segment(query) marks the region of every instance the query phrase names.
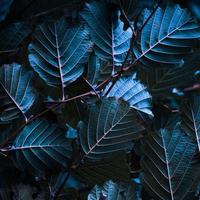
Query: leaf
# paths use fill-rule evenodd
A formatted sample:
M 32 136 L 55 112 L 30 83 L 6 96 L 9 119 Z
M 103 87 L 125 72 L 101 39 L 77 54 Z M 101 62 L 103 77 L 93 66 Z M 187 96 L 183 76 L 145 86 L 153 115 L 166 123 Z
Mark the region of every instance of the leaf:
M 158 8 L 153 16 L 144 27 L 140 35 L 136 40 L 137 44 L 134 47 L 134 54 L 136 58 L 135 63 L 139 60 L 145 67 L 155 67 L 164 66 L 168 68 L 183 64 L 183 56 L 189 53 L 191 53 L 191 49 L 194 45 L 194 39 L 200 38 L 200 26 L 190 14 L 188 10 L 180 8 L 181 7 L 177 5 L 169 6 L 164 9 Z M 149 10 L 144 10 L 144 20 L 145 22 L 151 13 Z
M 190 195 L 194 195 L 197 184 L 197 171 L 198 165 L 193 165 L 193 162 L 196 150 L 196 147 L 189 139 L 180 129 L 180 126 L 173 129 L 175 130 L 160 129 L 160 131 L 151 132 L 144 140 L 143 147 L 143 157 L 141 163 L 143 171 L 144 171 L 143 184 L 146 190 L 152 194 L 155 199 L 174 200 L 181 200 L 192 199 Z
M 149 9 L 153 8 L 154 4 L 158 1 L 154 0 L 107 0 L 108 2 L 115 3 L 120 6 L 121 10 L 122 8 L 125 14 L 128 19 L 128 20 L 132 21 L 137 20 L 138 16 L 142 13 L 143 9 L 147 8 Z M 124 28 L 126 29 L 129 27 L 127 26 L 126 25 L 127 19 L 124 19 L 122 14 L 121 16 L 125 26 Z
M 2 22 L 6 17 L 9 12 L 9 9 L 13 1 L 14 0 L 1 0 L 0 5 L 0 22 Z
M 119 153 L 112 155 L 112 157 L 100 160 L 101 161 L 96 161 L 96 162 L 88 160 L 84 161 L 84 164 L 79 166 L 79 167 L 72 172 L 73 177 L 74 177 L 78 180 L 88 185 L 92 186 L 98 184 L 96 185 L 101 185 L 106 181 L 110 180 L 110 179 L 117 182 L 117 181 L 128 182 L 130 181 L 129 168 L 126 158 L 126 154 L 122 153 Z
M 119 16 L 119 10 L 113 8 L 109 8 L 105 1 L 101 2 L 93 1 L 93 2 L 85 4 L 85 7 L 81 13 L 81 15 L 87 23 L 90 28 L 91 36 L 92 34 L 92 39 L 95 44 L 94 48 L 95 52 L 99 57 L 105 61 L 109 61 L 112 62 L 112 66 L 119 65 L 123 63 L 126 56 L 126 52 L 127 52 L 130 46 L 130 40 L 132 36 L 131 30 L 123 31 L 123 22 L 120 21 Z
M 181 123 L 181 127 L 187 135 L 189 135 L 191 139 L 197 143 L 199 152 L 200 150 L 200 96 L 198 95 L 193 95 L 192 97 L 183 103 L 181 110 L 181 119 L 182 119 Z
M 8 65 L 6 64 L 0 67 L 0 99 L 1 103 L 0 108 L 1 111 L 0 116 L 0 122 L 3 123 L 9 123 L 13 121 L 14 120 L 23 118 L 27 121 L 28 113 L 35 103 L 36 103 L 37 99 L 37 95 L 35 90 L 33 87 L 31 80 L 33 78 L 33 74 L 30 72 L 26 72 L 21 65 L 20 65 L 16 63 L 13 63 Z
M 87 56 L 91 43 L 89 40 L 88 31 L 81 25 L 74 26 L 69 28 L 68 24 L 65 21 L 63 17 L 62 19 L 52 22 L 44 24 L 38 26 L 35 33 L 35 39 L 29 46 L 29 59 L 30 63 L 33 68 L 46 83 L 48 85 L 57 87 L 61 89 L 62 93 L 62 99 L 65 99 L 64 89 L 67 85 L 75 80 L 82 75 L 84 68 L 84 64 L 87 60 Z
M 9 25 L 4 29 L 0 32 L 0 53 L 6 51 L 12 50 L 18 46 L 23 40 L 25 38 L 29 35 L 31 31 L 29 27 L 26 23 L 22 22 L 17 22 Z
M 184 65 L 182 67 L 172 68 L 158 68 L 148 69 L 141 67 L 138 71 L 138 79 L 139 79 L 147 86 L 151 93 L 154 97 L 164 97 L 169 94 L 172 93 L 173 88 L 182 88 L 186 86 L 190 85 L 195 82 L 195 71 L 200 68 L 199 67 L 200 61 L 200 57 L 199 53 L 196 53 L 191 56 L 190 57 L 185 59 Z
M 132 147 L 132 140 L 137 139 L 141 137 L 145 130 L 142 124 L 138 120 L 138 115 L 137 111 L 130 107 L 128 103 L 120 99 L 116 99 L 112 97 L 106 99 L 104 98 L 102 101 L 97 103 L 97 105 L 92 106 L 89 113 L 89 119 L 86 125 L 82 124 L 79 135 L 80 139 L 80 143 L 83 151 L 84 151 L 84 157 L 96 159 L 107 157 L 115 152 L 122 150 L 129 151 Z
M 131 184 L 118 183 L 112 182 L 111 180 L 104 183 L 103 187 L 97 186 L 97 185 L 93 188 L 88 196 L 88 200 L 102 200 L 100 199 L 109 200 L 136 200 L 136 196 L 134 188 L 135 187 Z
M 59 128 L 57 124 L 52 123 L 44 119 L 38 119 L 28 124 L 24 128 L 16 139 L 13 145 L 10 150 L 14 153 L 15 162 L 20 169 L 24 170 L 28 170 L 33 173 L 42 172 L 48 170 L 53 170 L 57 169 L 62 166 L 66 168 L 69 162 L 71 155 L 72 150 L 71 145 L 69 141 L 65 136 L 65 131 Z
M 107 95 L 107 97 L 112 97 L 121 98 L 128 102 L 130 105 L 132 107 L 137 110 L 145 113 L 149 115 L 153 116 L 153 114 L 151 110 L 151 96 L 144 85 L 140 83 L 141 82 L 135 79 L 134 80 L 132 76 L 128 76 L 118 79 L 117 81 Z M 111 83 L 107 85 L 103 93 L 105 95 L 112 84 L 113 83 Z

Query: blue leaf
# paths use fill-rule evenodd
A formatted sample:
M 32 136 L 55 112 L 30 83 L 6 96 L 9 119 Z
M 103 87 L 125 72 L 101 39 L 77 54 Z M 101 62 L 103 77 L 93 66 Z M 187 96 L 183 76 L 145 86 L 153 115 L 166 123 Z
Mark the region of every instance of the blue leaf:
M 162 66 L 171 67 L 183 64 L 183 56 L 191 52 L 191 50 L 194 45 L 194 39 L 200 38 L 200 26 L 190 14 L 188 10 L 180 8 L 177 4 L 173 6 L 168 6 L 164 9 L 159 7 L 155 13 L 144 27 L 141 33 L 137 39 L 137 45 L 134 46 L 134 52 L 136 59 L 134 63 L 139 60 L 144 66 L 149 67 L 157 67 Z M 144 10 L 144 20 L 145 22 L 151 13 L 149 10 Z

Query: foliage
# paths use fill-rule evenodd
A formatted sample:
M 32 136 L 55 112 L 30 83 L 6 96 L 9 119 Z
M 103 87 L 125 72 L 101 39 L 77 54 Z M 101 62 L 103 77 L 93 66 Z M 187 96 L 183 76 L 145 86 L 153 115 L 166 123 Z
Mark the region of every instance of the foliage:
M 0 199 L 10 200 L 14 199 L 87 200 L 196 200 L 200 197 L 199 188 L 200 178 L 200 118 L 200 28 L 199 15 L 200 5 L 197 1 L 161 0 L 91 0 L 54 1 L 40 0 L 1 0 L 0 5 Z

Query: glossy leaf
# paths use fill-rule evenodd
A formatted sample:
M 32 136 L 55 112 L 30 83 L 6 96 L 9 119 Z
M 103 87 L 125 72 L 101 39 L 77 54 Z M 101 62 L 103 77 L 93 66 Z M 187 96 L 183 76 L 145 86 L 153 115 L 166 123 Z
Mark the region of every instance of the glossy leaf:
M 145 139 L 143 146 L 143 158 L 141 164 L 144 172 L 143 183 L 144 187 L 156 198 L 154 199 L 175 200 L 182 200 L 191 199 L 195 192 L 195 188 L 197 184 L 197 171 L 198 165 L 193 165 L 193 161 L 196 151 L 196 145 L 192 143 L 186 135 L 181 131 L 179 127 L 176 127 L 174 130 L 170 131 L 166 129 L 162 129 L 158 131 L 150 133 Z
M 62 166 L 66 168 L 71 157 L 71 153 L 72 149 L 69 140 L 65 136 L 65 131 L 59 128 L 57 124 L 52 123 L 44 119 L 39 119 L 32 122 L 26 126 L 21 132 L 14 142 L 13 146 L 11 147 L 11 151 L 13 152 L 16 164 L 19 168 L 24 170 L 28 170 L 35 173 L 42 172 L 46 170 L 53 170 L 57 169 Z
M 109 200 L 136 200 L 136 194 L 134 188 L 134 187 L 132 184 L 116 183 L 112 181 L 106 181 L 102 187 L 97 185 L 93 188 L 88 196 L 88 200 L 98 200 L 102 199 Z
M 126 56 L 126 52 L 127 52 L 130 46 L 130 40 L 132 36 L 132 33 L 130 29 L 126 31 L 123 30 L 123 22 L 120 21 L 119 16 L 119 11 L 115 8 L 109 8 L 108 4 L 106 4 L 106 1 L 98 2 L 99 1 L 94 1 L 90 3 L 86 3 L 85 7 L 81 13 L 81 15 L 87 23 L 90 28 L 91 36 L 92 34 L 92 39 L 95 44 L 94 50 L 97 55 L 103 60 L 112 62 L 113 67 L 114 69 L 114 65 L 118 65 L 122 64 Z
M 70 28 L 63 17 L 62 19 L 52 22 L 44 24 L 38 26 L 35 33 L 35 39 L 29 46 L 29 59 L 30 63 L 33 68 L 46 83 L 48 85 L 57 87 L 61 89 L 62 93 L 62 99 L 66 98 L 65 97 L 64 88 L 70 83 L 74 81 L 83 74 L 84 67 L 83 63 L 87 62 L 87 58 L 89 49 L 91 47 L 91 43 L 89 39 L 88 31 L 82 25 L 78 25 Z
M 156 11 L 154 15 L 150 19 L 143 29 L 140 35 L 137 39 L 137 45 L 134 46 L 134 54 L 137 60 L 143 65 L 147 67 L 160 67 L 158 66 L 172 67 L 183 64 L 183 56 L 191 52 L 191 48 L 195 45 L 193 40 L 200 37 L 200 26 L 191 15 L 187 9 L 183 9 L 177 5 L 169 6 L 164 9 L 159 7 Z M 152 12 L 148 10 L 144 10 L 144 22 L 148 18 L 151 13 Z
M 144 85 L 139 81 L 130 76 L 126 76 L 121 78 L 114 84 L 114 85 L 110 91 L 107 95 L 107 97 L 112 97 L 121 98 L 128 102 L 132 108 L 133 107 L 135 109 L 150 115 L 153 116 L 151 109 L 151 96 Z M 112 84 L 113 83 L 108 84 L 104 91 L 104 93 L 105 95 Z
M 190 136 L 193 141 L 195 141 L 198 146 L 199 152 L 200 150 L 200 96 L 198 95 L 193 95 L 192 97 L 183 103 L 181 111 L 182 111 L 181 120 L 182 118 L 181 125 L 181 126 L 185 133 Z
M 26 121 L 28 117 L 28 113 L 36 101 L 37 99 L 37 95 L 36 91 L 33 87 L 31 80 L 33 77 L 33 73 L 29 72 L 28 72 L 20 65 L 16 63 L 11 63 L 13 64 L 6 65 L 6 64 L 0 67 L 0 99 L 1 103 L 0 108 L 1 111 L 0 116 L 0 122 L 3 123 L 8 123 L 13 121 L 17 119 L 24 118 Z
M 99 102 L 95 105 L 90 108 L 89 118 L 87 123 L 82 125 L 80 129 L 80 143 L 86 157 L 97 159 L 107 157 L 113 153 L 122 150 L 129 151 L 132 147 L 132 140 L 140 138 L 145 130 L 143 126 L 139 120 L 137 111 L 130 107 L 128 103 L 120 99 L 115 99 L 117 98 L 110 97 Z

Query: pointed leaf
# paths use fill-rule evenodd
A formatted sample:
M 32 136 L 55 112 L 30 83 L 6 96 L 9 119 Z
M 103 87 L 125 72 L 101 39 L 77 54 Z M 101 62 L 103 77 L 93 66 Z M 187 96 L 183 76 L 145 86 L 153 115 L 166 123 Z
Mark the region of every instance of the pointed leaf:
M 0 122 L 5 123 L 11 122 L 13 120 L 20 118 L 25 118 L 25 121 L 26 120 L 28 116 L 26 115 L 28 111 L 32 108 L 37 99 L 37 95 L 35 90 L 33 87 L 31 80 L 33 78 L 33 74 L 30 72 L 26 72 L 21 65 L 20 65 L 16 63 L 13 63 L 9 65 L 5 65 L 1 66 L 0 71 L 0 103 L 1 101 L 0 110 L 2 111 L 0 115 Z
M 194 195 L 196 189 L 197 183 L 197 171 L 198 166 L 193 165 L 193 161 L 196 151 L 196 146 L 189 139 L 180 129 L 180 127 L 176 127 L 174 130 L 160 129 L 160 131 L 155 132 L 151 133 L 145 138 L 143 146 L 143 158 L 141 164 L 144 172 L 143 183 L 144 187 L 152 194 L 155 199 L 172 200 L 187 200 L 193 198 L 189 195 Z
M 80 143 L 86 157 L 97 159 L 107 157 L 117 151 L 123 150 L 128 151 L 132 148 L 132 140 L 140 138 L 145 130 L 143 126 L 139 120 L 137 111 L 130 107 L 128 103 L 120 99 L 116 99 L 112 97 L 108 98 L 109 99 L 104 99 L 91 107 L 89 115 L 89 119 L 87 125 L 82 125 L 80 129 Z
M 1 0 L 0 5 L 0 22 L 2 22 L 6 17 L 9 12 L 10 7 L 13 1 L 14 0 Z

